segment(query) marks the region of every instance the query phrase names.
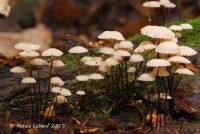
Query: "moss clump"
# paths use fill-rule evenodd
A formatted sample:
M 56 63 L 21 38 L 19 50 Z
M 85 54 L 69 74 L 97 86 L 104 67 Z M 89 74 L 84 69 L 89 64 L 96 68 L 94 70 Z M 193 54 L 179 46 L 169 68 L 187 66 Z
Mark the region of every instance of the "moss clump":
M 147 41 L 151 39 L 150 38 L 144 35 L 138 34 L 134 36 L 127 39 L 134 43 L 139 43 L 143 41 Z
M 174 24 L 178 25 L 182 23 L 188 23 L 192 25 L 194 29 L 192 30 L 185 30 L 181 32 L 182 34 L 182 38 L 180 39 L 180 43 L 182 43 L 184 45 L 188 45 L 192 47 L 200 48 L 200 17 L 198 17 L 198 18 L 190 20 L 184 20 L 172 22 L 169 23 L 168 26 L 172 25 L 176 25 Z

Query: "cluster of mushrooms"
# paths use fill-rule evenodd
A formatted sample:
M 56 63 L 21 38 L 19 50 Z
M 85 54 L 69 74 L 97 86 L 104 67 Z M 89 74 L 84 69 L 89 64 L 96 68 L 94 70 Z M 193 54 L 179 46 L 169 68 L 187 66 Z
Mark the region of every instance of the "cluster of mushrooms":
M 188 24 L 182 24 L 180 25 L 174 25 L 168 28 L 163 26 L 154 26 L 150 25 L 146 26 L 141 29 L 141 34 L 149 37 L 151 41 L 144 41 L 138 44 L 135 44 L 125 39 L 121 33 L 116 31 L 106 31 L 98 36 L 99 42 L 101 42 L 97 48 L 93 48 L 96 53 L 89 52 L 89 50 L 83 46 L 75 46 L 68 50 L 68 52 L 76 57 L 78 62 L 78 69 L 76 73 L 75 79 L 80 86 L 77 91 L 73 91 L 79 98 L 80 103 L 85 101 L 80 99 L 81 95 L 87 98 L 98 97 L 93 95 L 98 91 L 103 94 L 108 100 L 112 107 L 119 108 L 129 103 L 130 99 L 135 104 L 138 99 L 146 99 L 155 104 L 156 122 L 156 126 L 161 125 L 161 114 L 165 116 L 174 111 L 174 103 L 173 103 L 176 90 L 184 75 L 194 75 L 195 69 L 191 68 L 192 64 L 188 57 L 198 54 L 195 50 L 187 46 L 182 46 L 178 45 L 178 38 L 181 38 L 179 31 L 193 29 L 192 25 Z M 42 52 L 39 51 L 40 47 L 39 45 L 30 43 L 19 43 L 14 46 L 19 52 L 19 56 L 23 58 L 26 68 L 17 66 L 10 69 L 11 72 L 19 74 L 23 73 L 27 76 L 21 75 L 22 78 L 21 83 L 27 85 L 30 92 L 31 110 L 29 114 L 33 122 L 41 122 L 44 118 L 38 118 L 42 115 L 46 119 L 55 116 L 55 109 L 56 105 L 61 105 L 67 103 L 67 98 L 72 96 L 72 92 L 64 87 L 65 83 L 56 73 L 57 68 L 65 67 L 65 64 L 59 58 L 64 54 L 62 51 L 55 48 L 50 48 Z M 48 66 L 49 72 L 47 86 L 42 85 L 41 79 L 42 67 L 44 66 Z M 153 90 L 147 91 L 147 94 L 138 95 L 142 91 L 148 90 L 145 85 L 152 85 Z M 151 109 L 149 118 L 152 120 L 151 113 Z M 45 96 L 40 95 L 45 92 Z
M 178 45 L 178 38 L 176 32 L 182 30 L 186 30 L 193 29 L 192 25 L 188 24 L 181 24 L 180 26 L 174 25 L 168 28 L 163 26 L 153 26 L 149 25 L 142 28 L 140 33 L 151 38 L 151 41 L 144 41 L 137 45 L 135 45 L 131 42 L 125 39 L 122 34 L 116 31 L 106 31 L 99 35 L 98 38 L 102 43 L 97 49 L 97 55 L 87 55 L 88 50 L 82 46 L 76 46 L 70 49 L 69 53 L 76 55 L 79 63 L 79 71 L 76 80 L 82 82 L 101 80 L 104 85 L 100 88 L 104 94 L 108 96 L 114 107 L 126 105 L 130 99 L 134 99 L 134 104 L 138 98 L 138 90 L 149 90 L 143 85 L 147 84 L 154 85 L 154 91 L 149 92 L 147 91 L 147 95 L 143 94 L 142 99 L 146 98 L 151 101 L 156 103 L 156 126 L 161 125 L 158 121 L 161 121 L 161 115 L 167 116 L 166 115 L 173 111 L 174 104 L 173 103 L 176 90 L 184 75 L 194 75 L 195 69 L 191 68 L 192 64 L 188 57 L 198 54 L 195 50 L 187 46 L 182 46 Z M 91 85 L 92 91 L 85 88 L 85 92 L 93 92 L 98 89 Z M 164 113 L 160 111 L 165 111 Z
M 17 74 L 22 74 L 17 76 L 19 77 L 17 78 L 22 78 L 21 83 L 27 86 L 30 93 L 29 95 L 31 104 L 31 110 L 26 117 L 30 119 L 30 116 L 33 122 L 40 122 L 44 120 L 52 117 L 55 116 L 55 106 L 63 104 L 67 102 L 67 97 L 68 97 L 72 95 L 71 91 L 63 87 L 66 83 L 59 77 L 58 77 L 56 72 L 58 68 L 64 67 L 66 65 L 59 59 L 63 54 L 63 52 L 55 48 L 50 48 L 46 50 L 41 53 L 39 50 L 40 49 L 40 45 L 32 43 L 24 42 L 15 45 L 15 49 L 19 50 L 19 55 L 24 61 L 25 68 L 20 66 L 16 66 L 10 69 L 10 72 Z M 47 67 L 45 73 L 49 73 L 48 76 L 48 82 L 46 83 L 42 82 L 42 77 L 44 74 L 42 75 L 43 72 L 42 68 L 46 66 Z M 81 96 L 85 95 L 85 91 L 76 91 L 76 96 Z M 54 97 L 51 103 L 49 103 L 50 96 L 50 92 L 53 93 L 53 97 Z M 20 83 L 17 84 L 20 85 Z

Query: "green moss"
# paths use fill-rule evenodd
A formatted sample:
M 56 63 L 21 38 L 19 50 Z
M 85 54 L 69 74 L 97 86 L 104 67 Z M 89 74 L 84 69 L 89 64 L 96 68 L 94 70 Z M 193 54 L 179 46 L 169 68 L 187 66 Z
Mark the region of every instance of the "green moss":
M 194 28 L 193 30 L 185 30 L 181 32 L 182 34 L 182 38 L 180 39 L 180 43 L 184 45 L 187 45 L 193 47 L 200 48 L 200 17 L 198 17 L 198 18 L 190 20 L 184 20 L 172 22 L 169 23 L 168 26 L 176 24 L 177 25 L 181 24 L 182 23 L 187 23 L 191 24 Z
M 66 68 L 70 69 L 71 70 L 76 70 L 78 65 L 78 62 L 75 56 L 71 54 L 65 54 L 64 59 Z
M 144 35 L 138 34 L 134 36 L 127 39 L 130 40 L 132 42 L 137 44 L 138 43 L 143 41 L 147 41 L 151 39 L 150 38 Z

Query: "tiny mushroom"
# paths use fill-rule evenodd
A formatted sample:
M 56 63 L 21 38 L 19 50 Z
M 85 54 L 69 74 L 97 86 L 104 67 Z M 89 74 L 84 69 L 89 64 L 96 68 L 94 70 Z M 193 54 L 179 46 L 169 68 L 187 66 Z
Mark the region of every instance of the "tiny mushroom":
M 131 55 L 131 56 L 129 60 L 129 62 L 135 63 L 142 62 L 144 61 L 144 57 L 142 55 L 138 54 L 135 54 Z
M 22 57 L 27 57 L 31 58 L 34 57 L 38 57 L 40 54 L 38 52 L 34 51 L 21 51 L 23 52 L 19 52 L 19 55 Z
M 22 67 L 18 66 L 16 66 L 12 68 L 11 67 L 10 72 L 15 73 L 25 73 L 26 71 L 26 69 Z
M 50 83 L 54 85 L 61 86 L 62 86 L 64 85 L 64 81 L 59 77 L 53 77 L 50 79 Z
M 171 57 L 167 60 L 170 61 L 172 63 L 178 63 L 187 64 L 191 64 L 191 60 L 190 62 L 187 58 L 180 56 L 175 56 Z
M 88 51 L 88 49 L 82 46 L 74 46 L 76 47 L 72 47 L 72 48 L 68 50 L 68 52 L 74 54 L 87 53 Z
M 110 47 L 103 47 L 98 50 L 101 54 L 102 53 L 108 55 L 113 55 L 114 51 L 114 49 Z
M 153 59 L 147 62 L 147 64 L 148 67 L 162 67 L 171 66 L 171 63 L 169 61 L 162 59 Z
M 76 94 L 80 96 L 84 96 L 86 94 L 85 91 L 77 91 Z
M 125 40 L 125 39 L 121 33 L 117 31 L 105 31 L 99 35 L 98 38 L 98 39 L 109 40 L 115 40 L 120 41 Z
M 61 87 L 52 87 L 51 90 L 52 94 L 53 93 L 59 94 L 61 90 Z
M 36 83 L 36 79 L 32 77 L 26 77 L 22 79 L 21 82 L 21 83 L 28 84 L 32 84 Z
M 17 50 L 30 51 L 35 51 L 40 49 L 40 45 L 39 45 L 32 43 L 26 42 L 22 42 L 20 43 L 19 43 L 14 46 Z
M 190 70 L 186 68 L 180 68 L 175 71 L 176 74 L 185 75 L 194 75 L 194 73 Z
M 34 58 L 36 59 L 32 59 L 30 62 L 30 64 L 38 66 L 42 66 L 47 65 L 49 64 L 43 59 L 39 58 Z
M 137 79 L 140 81 L 145 81 L 143 82 L 148 81 L 154 81 L 155 79 L 155 78 L 152 74 L 148 73 L 144 73 L 140 75 Z
M 100 80 L 104 79 L 104 76 L 100 74 L 96 73 L 91 74 L 89 75 L 89 79 L 94 80 Z
M 61 50 L 54 48 L 50 48 L 48 49 L 43 52 L 42 53 L 41 55 L 45 57 L 59 57 L 63 55 L 63 52 Z
M 76 80 L 79 81 L 88 81 L 89 79 L 90 78 L 86 75 L 78 75 L 77 77 L 76 75 Z
M 62 104 L 67 102 L 67 98 L 61 95 L 56 95 L 58 96 L 54 97 L 53 102 L 58 104 Z

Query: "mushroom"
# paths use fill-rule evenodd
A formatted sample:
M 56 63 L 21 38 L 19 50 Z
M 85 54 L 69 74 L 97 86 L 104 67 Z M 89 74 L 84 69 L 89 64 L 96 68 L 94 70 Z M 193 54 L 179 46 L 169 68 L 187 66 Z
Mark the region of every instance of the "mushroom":
M 171 30 L 166 27 L 162 26 L 153 26 L 149 25 L 144 27 L 141 29 L 141 34 L 145 35 L 152 38 L 159 39 L 164 39 L 168 40 L 176 38 L 175 37 L 175 33 L 171 31 Z
M 26 69 L 22 67 L 18 66 L 16 66 L 12 68 L 11 67 L 10 72 L 15 73 L 25 73 L 26 71 Z
M 150 82 L 151 81 L 155 81 L 155 77 L 150 73 L 144 73 L 140 75 L 137 79 L 137 80 L 146 82 L 149 81 Z
M 129 62 L 138 63 L 139 62 L 143 62 L 144 61 L 144 57 L 142 55 L 138 54 L 135 54 L 131 55 L 131 56 L 129 60 Z
M 71 96 L 72 95 L 71 91 L 65 88 L 61 88 L 60 95 L 65 96 Z
M 98 50 L 101 54 L 102 53 L 108 55 L 113 55 L 114 51 L 114 49 L 110 47 L 103 47 Z
M 63 86 L 64 85 L 64 81 L 59 77 L 52 77 L 50 80 L 50 82 L 52 85 Z
M 59 94 L 61 90 L 61 87 L 52 87 L 51 90 L 52 93 Z
M 35 51 L 40 49 L 40 45 L 34 44 L 35 43 L 26 42 L 22 42 L 20 43 L 19 43 L 14 46 L 17 50 L 30 51 Z
M 63 55 L 63 52 L 61 50 L 54 48 L 50 48 L 48 49 L 43 52 L 42 53 L 41 55 L 45 57 L 59 57 Z
M 170 61 L 172 63 L 178 63 L 187 64 L 191 64 L 191 63 L 187 58 L 180 56 L 174 56 L 172 57 L 171 57 L 167 60 Z
M 131 41 L 122 41 L 118 43 L 113 47 L 117 50 L 120 49 L 130 51 L 128 50 L 133 50 L 134 45 L 133 44 Z
M 36 59 L 32 59 L 30 62 L 30 64 L 38 66 L 42 66 L 47 65 L 49 64 L 43 59 L 39 58 L 34 58 Z
M 69 53 L 74 54 L 87 53 L 88 51 L 89 50 L 82 46 L 74 46 L 76 47 L 72 47 L 72 48 L 68 50 Z
M 194 73 L 190 70 L 186 68 L 180 68 L 175 71 L 176 74 L 185 75 L 194 75 Z
M 36 83 L 36 79 L 32 77 L 26 77 L 22 79 L 21 82 L 21 83 L 28 84 L 32 84 Z
M 147 62 L 147 64 L 148 67 L 164 67 L 171 66 L 171 63 L 169 61 L 162 59 L 153 59 Z
M 89 75 L 89 79 L 94 80 L 100 80 L 104 79 L 104 76 L 100 74 L 96 73 L 91 74 Z
M 136 72 L 136 68 L 134 67 L 129 67 L 127 71 L 128 73 L 132 73 Z
M 182 27 L 182 29 L 187 30 L 193 29 L 193 26 L 192 25 L 187 23 L 184 23 L 179 26 Z
M 131 55 L 128 51 L 122 50 L 118 50 L 114 52 L 114 56 L 127 57 L 131 56 Z
M 157 52 L 163 54 L 177 54 L 179 51 L 179 46 L 174 42 L 170 41 L 167 41 L 160 43 L 155 50 Z
M 155 1 L 146 1 L 148 2 L 144 2 L 142 5 L 142 6 L 152 8 L 160 8 L 160 6 L 161 6 L 159 2 Z
M 60 60 L 54 60 L 52 64 L 52 67 L 56 68 L 57 67 L 62 67 L 66 65 Z M 51 64 L 50 62 L 49 65 Z
M 53 102 L 58 104 L 62 104 L 67 102 L 67 98 L 66 97 L 61 95 L 56 95 L 58 96 L 54 97 Z
M 197 54 L 197 52 L 193 49 L 187 46 L 179 46 L 179 51 L 178 55 L 183 56 L 193 56 Z
M 108 58 L 103 62 L 109 66 L 115 66 L 119 64 L 119 62 L 111 57 L 112 58 Z
M 39 53 L 35 51 L 21 51 L 23 52 L 19 52 L 19 55 L 22 57 L 29 57 L 27 58 L 38 57 L 39 55 Z
M 107 40 L 115 40 L 120 41 L 125 40 L 125 39 L 121 33 L 117 31 L 105 31 L 99 35 L 98 38 L 98 39 Z
M 78 75 L 77 77 L 76 75 L 76 80 L 79 81 L 88 81 L 89 79 L 90 78 L 86 75 Z
M 184 29 L 180 26 L 176 25 L 173 25 L 169 27 L 170 30 L 175 31 L 182 31 Z

